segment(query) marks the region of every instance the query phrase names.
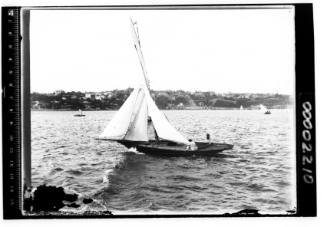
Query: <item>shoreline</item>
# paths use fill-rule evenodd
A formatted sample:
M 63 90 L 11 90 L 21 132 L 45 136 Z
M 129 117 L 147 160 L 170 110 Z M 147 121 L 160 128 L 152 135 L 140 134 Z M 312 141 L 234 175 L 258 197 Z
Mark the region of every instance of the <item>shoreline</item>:
M 199 111 L 204 110 L 210 111 L 211 110 L 231 110 L 248 111 L 255 110 L 260 111 L 260 109 L 253 108 L 249 109 L 240 110 L 239 108 L 210 108 L 206 109 L 194 108 L 186 108 L 184 109 L 159 109 L 162 111 L 190 111 L 195 110 Z M 31 112 L 35 112 L 52 111 L 54 112 L 59 111 L 64 111 L 77 112 L 80 110 L 66 109 L 31 109 Z M 90 109 L 88 110 L 82 110 L 83 112 L 98 111 L 117 111 L 120 109 L 106 109 L 98 110 L 94 109 Z M 268 110 L 288 110 L 293 109 L 289 107 L 287 108 L 271 108 Z

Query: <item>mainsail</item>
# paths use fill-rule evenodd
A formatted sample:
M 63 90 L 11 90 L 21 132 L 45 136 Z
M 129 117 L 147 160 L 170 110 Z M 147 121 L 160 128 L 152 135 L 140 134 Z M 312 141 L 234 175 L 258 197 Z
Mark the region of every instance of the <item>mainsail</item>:
M 100 136 L 100 139 L 118 140 L 143 141 L 147 141 L 151 140 L 153 136 L 150 135 L 149 128 L 154 128 L 155 132 L 159 139 L 190 145 L 191 143 L 169 123 L 167 119 L 161 111 L 158 108 L 150 95 L 149 86 L 143 55 L 141 49 L 137 27 L 135 22 L 131 21 L 132 28 L 135 47 L 139 58 L 143 73 L 145 84 L 135 88 L 128 98 L 105 129 Z
M 153 122 L 154 127 L 159 137 L 166 140 L 178 142 L 186 144 L 190 144 L 190 142 L 173 127 L 168 121 L 166 117 L 158 108 L 155 103 L 152 99 L 148 90 L 146 92 L 147 103 L 148 105 L 148 113 L 151 118 Z

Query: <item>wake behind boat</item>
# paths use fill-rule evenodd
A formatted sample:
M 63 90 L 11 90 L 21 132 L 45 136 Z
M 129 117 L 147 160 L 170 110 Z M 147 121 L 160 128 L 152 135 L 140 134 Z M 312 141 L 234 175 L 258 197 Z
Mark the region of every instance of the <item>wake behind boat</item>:
M 213 155 L 225 150 L 233 148 L 233 145 L 221 143 L 201 142 L 194 142 L 188 139 L 174 128 L 169 122 L 165 115 L 160 111 L 151 97 L 145 64 L 141 48 L 138 31 L 136 23 L 131 20 L 132 31 L 134 42 L 134 46 L 137 52 L 143 73 L 144 79 L 142 84 L 135 87 L 133 91 L 99 137 L 99 139 L 104 140 L 116 141 L 129 148 L 134 147 L 140 152 L 153 155 L 166 156 L 182 156 L 205 155 Z M 210 141 L 210 135 L 207 134 L 208 141 Z

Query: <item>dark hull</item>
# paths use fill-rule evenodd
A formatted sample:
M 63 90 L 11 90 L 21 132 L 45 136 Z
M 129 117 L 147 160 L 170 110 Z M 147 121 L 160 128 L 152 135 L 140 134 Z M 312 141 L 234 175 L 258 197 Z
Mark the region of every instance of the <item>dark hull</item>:
M 158 142 L 154 141 L 147 142 L 127 141 L 117 141 L 120 143 L 129 148 L 132 147 L 136 147 L 137 151 L 151 155 L 162 156 L 212 156 L 217 154 L 225 150 L 232 149 L 234 145 L 220 143 L 216 143 L 196 142 L 198 149 L 192 150 L 184 145 L 177 144 L 173 142 L 163 141 Z
M 132 148 L 132 147 L 136 148 L 138 145 L 143 144 L 147 144 L 150 142 L 136 141 L 132 141 L 122 140 L 118 140 L 120 141 L 115 141 L 123 145 L 128 148 Z
M 76 117 L 83 117 L 87 115 L 84 115 L 76 114 L 76 115 L 73 116 Z

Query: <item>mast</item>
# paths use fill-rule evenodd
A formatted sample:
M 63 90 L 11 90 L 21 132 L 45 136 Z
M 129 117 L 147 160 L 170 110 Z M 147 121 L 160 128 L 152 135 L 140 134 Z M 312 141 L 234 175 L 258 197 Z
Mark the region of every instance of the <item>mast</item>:
M 130 19 L 131 23 L 132 33 L 134 44 L 139 60 L 142 70 L 145 84 L 148 90 L 147 92 L 150 94 L 150 85 L 149 80 L 147 76 L 147 71 L 145 65 L 145 63 L 142 51 L 141 46 L 137 24 L 137 22 L 134 22 L 131 17 Z M 159 137 L 157 133 L 157 131 L 153 125 L 156 141 L 159 141 Z M 152 120 L 150 116 L 148 116 L 148 119 Z
M 141 44 L 140 42 L 139 35 L 138 31 L 137 22 L 134 22 L 130 17 L 132 34 L 134 43 L 134 46 L 138 55 L 138 56 L 142 70 L 146 86 L 150 91 L 150 88 L 149 81 L 147 77 L 147 73 L 145 65 L 145 63 L 143 55 L 141 48 Z
M 134 46 L 137 52 L 143 73 L 145 86 L 135 88 L 123 105 L 111 120 L 100 136 L 101 139 L 106 139 L 118 141 L 124 140 L 135 141 L 149 141 L 148 130 L 149 120 L 151 120 L 155 134 L 156 140 L 162 139 L 188 145 L 191 143 L 173 127 L 163 113 L 159 110 L 151 96 L 149 90 L 150 88 L 141 47 L 137 25 L 131 20 L 132 33 L 134 41 Z

